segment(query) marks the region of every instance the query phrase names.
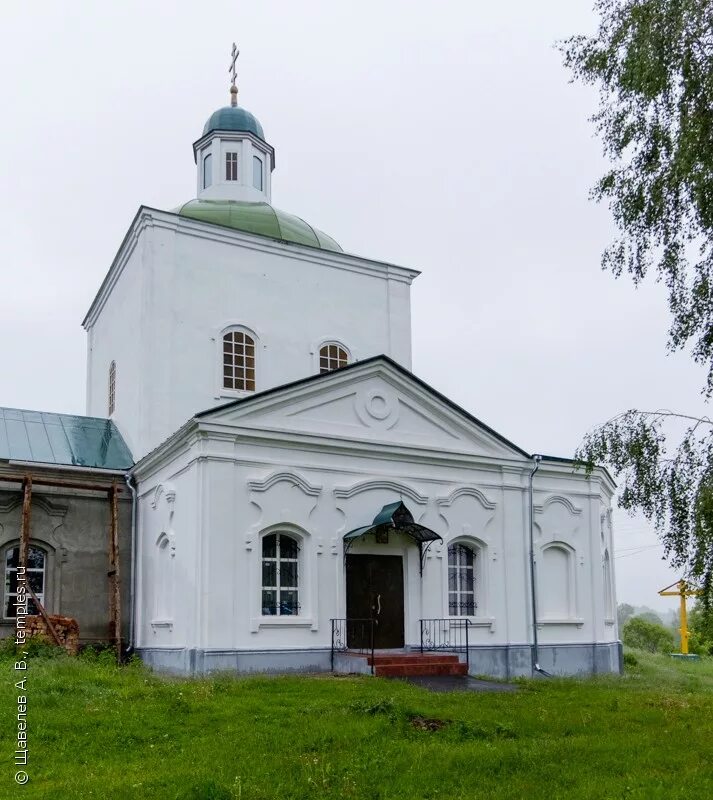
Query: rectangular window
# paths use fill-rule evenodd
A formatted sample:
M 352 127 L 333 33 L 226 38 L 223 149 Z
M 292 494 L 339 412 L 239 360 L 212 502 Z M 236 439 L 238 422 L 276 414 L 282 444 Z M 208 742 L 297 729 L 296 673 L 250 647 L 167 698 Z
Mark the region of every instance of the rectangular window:
M 226 181 L 238 181 L 238 156 L 237 152 L 228 152 L 226 155 Z
M 253 160 L 253 187 L 261 191 L 263 190 L 263 165 L 261 159 L 254 155 Z

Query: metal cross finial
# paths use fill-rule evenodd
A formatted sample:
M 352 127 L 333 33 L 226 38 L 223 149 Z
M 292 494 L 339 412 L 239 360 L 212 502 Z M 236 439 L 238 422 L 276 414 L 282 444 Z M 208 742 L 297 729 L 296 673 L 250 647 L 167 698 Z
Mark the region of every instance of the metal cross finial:
M 236 66 L 236 61 L 240 53 L 240 52 L 235 43 L 233 43 L 232 49 L 231 53 L 232 59 L 229 69 L 229 73 L 231 74 L 232 86 L 235 86 L 236 82 L 237 73 Z
M 237 106 L 237 96 L 238 92 L 236 84 L 237 71 L 236 68 L 236 62 L 240 52 L 234 41 L 231 53 L 232 58 L 228 73 L 231 75 L 231 86 L 230 90 L 231 98 L 231 106 Z

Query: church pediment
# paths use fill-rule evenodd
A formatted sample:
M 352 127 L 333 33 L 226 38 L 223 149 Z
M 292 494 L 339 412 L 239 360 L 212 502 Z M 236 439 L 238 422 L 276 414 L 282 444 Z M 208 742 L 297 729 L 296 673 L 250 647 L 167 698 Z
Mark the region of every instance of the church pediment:
M 302 434 L 331 439 L 378 442 L 396 446 L 424 448 L 440 452 L 458 452 L 496 458 L 522 458 L 525 453 L 387 358 L 377 357 L 338 371 L 259 394 L 200 414 L 201 421 L 267 431 Z

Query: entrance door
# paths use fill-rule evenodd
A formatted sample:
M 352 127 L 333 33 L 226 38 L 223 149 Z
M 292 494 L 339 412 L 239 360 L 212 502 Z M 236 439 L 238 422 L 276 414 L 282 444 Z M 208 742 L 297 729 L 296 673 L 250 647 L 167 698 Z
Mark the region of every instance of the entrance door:
M 387 555 L 368 555 L 347 555 L 346 568 L 347 603 L 347 617 L 351 619 L 374 619 L 374 647 L 379 648 L 399 648 L 404 646 L 404 601 L 403 564 L 401 556 Z M 353 625 L 348 632 L 348 647 L 365 648 L 369 646 L 368 637 L 368 626 Z

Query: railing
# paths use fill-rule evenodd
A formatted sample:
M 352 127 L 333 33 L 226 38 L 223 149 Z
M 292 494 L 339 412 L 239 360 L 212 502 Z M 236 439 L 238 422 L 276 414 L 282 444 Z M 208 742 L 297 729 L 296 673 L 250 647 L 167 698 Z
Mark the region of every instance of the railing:
M 331 648 L 330 659 L 332 673 L 334 669 L 334 657 L 336 652 L 349 652 L 370 656 L 371 673 L 374 674 L 374 619 L 366 619 L 340 618 L 331 620 Z
M 434 619 L 420 619 L 420 653 L 427 651 L 439 651 L 464 652 L 466 656 L 466 662 L 469 671 L 469 628 L 472 624 L 470 620 L 461 618 L 434 618 Z

